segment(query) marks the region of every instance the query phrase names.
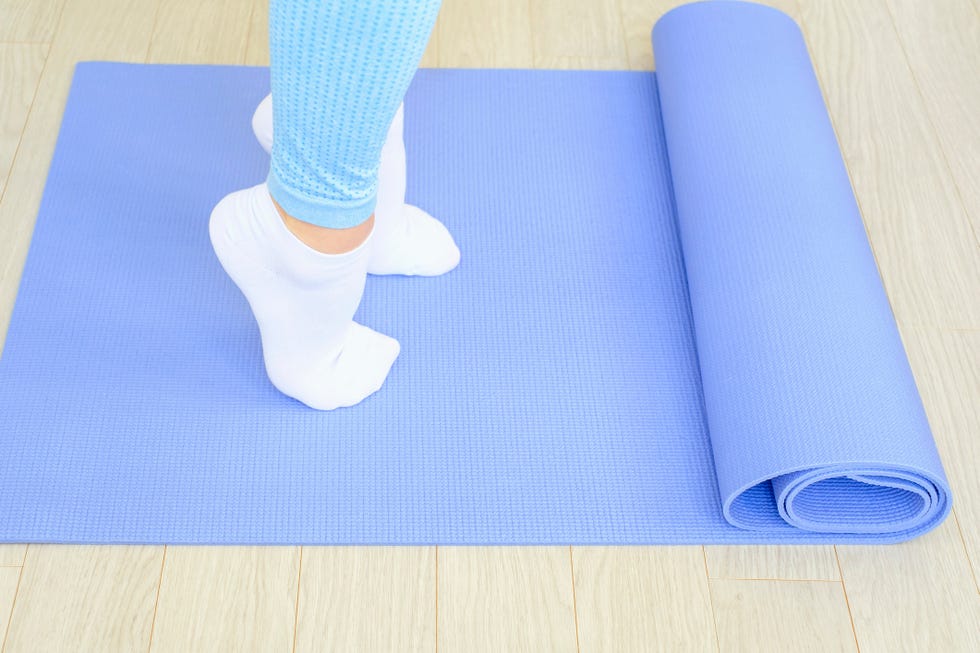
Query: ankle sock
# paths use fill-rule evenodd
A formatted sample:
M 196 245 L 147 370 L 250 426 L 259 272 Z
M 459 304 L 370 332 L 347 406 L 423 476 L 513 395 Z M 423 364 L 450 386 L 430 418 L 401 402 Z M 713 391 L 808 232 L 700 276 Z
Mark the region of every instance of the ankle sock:
M 420 208 L 405 203 L 406 175 L 406 159 L 403 135 L 404 121 L 404 105 L 400 105 L 392 122 L 381 155 L 372 249 L 367 268 L 368 273 L 379 275 L 396 274 L 414 276 L 437 276 L 454 269 L 460 261 L 460 252 L 452 236 L 443 224 Z M 253 115 L 252 127 L 258 142 L 267 152 L 271 152 L 273 141 L 273 119 L 271 94 L 261 101 Z
M 229 194 L 216 205 L 210 219 L 210 238 L 221 264 L 248 300 L 261 334 L 264 360 L 269 379 L 281 392 L 321 411 L 355 404 L 380 389 L 400 349 L 397 341 L 357 323 L 352 319 L 363 294 L 373 235 L 352 251 L 336 255 L 324 254 L 305 245 L 286 228 L 264 184 Z

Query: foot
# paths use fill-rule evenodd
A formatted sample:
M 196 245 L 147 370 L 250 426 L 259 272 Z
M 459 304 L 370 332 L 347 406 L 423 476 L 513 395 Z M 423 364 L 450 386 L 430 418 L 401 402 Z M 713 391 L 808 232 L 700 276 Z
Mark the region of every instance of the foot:
M 405 203 L 406 173 L 405 147 L 403 138 L 404 108 L 402 104 L 394 117 L 382 150 L 379 174 L 378 199 L 375 214 L 374 242 L 367 269 L 368 273 L 379 275 L 396 274 L 414 276 L 437 276 L 453 270 L 460 261 L 460 252 L 450 233 L 442 223 L 418 207 Z M 273 141 L 272 103 L 270 94 L 264 98 L 253 115 L 252 126 L 257 139 L 264 149 L 271 153 Z
M 453 270 L 460 262 L 460 252 L 447 228 L 439 221 L 418 207 L 404 203 L 396 213 L 386 215 L 384 231 L 376 231 L 367 272 L 377 275 L 437 276 Z
M 339 254 L 325 254 L 308 247 L 287 229 L 264 184 L 229 194 L 216 205 L 210 217 L 210 237 L 220 263 L 248 300 L 260 330 L 265 364 L 269 379 L 280 391 L 316 409 L 327 410 L 356 404 L 380 389 L 400 349 L 399 342 L 352 321 L 362 295 L 373 234 L 352 251 Z

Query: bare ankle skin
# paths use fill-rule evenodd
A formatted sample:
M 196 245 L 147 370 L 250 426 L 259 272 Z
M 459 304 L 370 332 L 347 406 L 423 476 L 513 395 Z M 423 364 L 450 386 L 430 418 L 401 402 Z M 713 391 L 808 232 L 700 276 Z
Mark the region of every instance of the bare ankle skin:
M 374 223 L 374 218 L 373 214 L 364 222 L 354 227 L 343 229 L 335 229 L 314 225 L 297 219 L 287 214 L 277 202 L 273 201 L 287 229 L 292 233 L 302 242 L 311 248 L 325 254 L 342 254 L 353 250 L 363 243 L 371 233 Z

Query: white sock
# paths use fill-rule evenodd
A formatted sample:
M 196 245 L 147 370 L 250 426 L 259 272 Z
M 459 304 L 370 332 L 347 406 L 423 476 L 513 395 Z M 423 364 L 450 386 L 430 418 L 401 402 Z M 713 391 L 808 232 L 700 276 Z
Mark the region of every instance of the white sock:
M 264 183 L 223 197 L 211 213 L 210 238 L 221 264 L 246 297 L 259 326 L 266 369 L 270 380 L 281 392 L 322 411 L 355 404 L 380 389 L 400 349 L 399 342 L 352 321 L 363 294 L 373 235 L 351 252 L 336 255 L 324 254 L 305 245 L 286 228 Z
M 367 269 L 369 273 L 379 275 L 391 274 L 433 276 L 444 274 L 457 266 L 460 259 L 460 253 L 450 233 L 442 223 L 418 207 L 405 203 L 406 175 L 406 160 L 403 136 L 404 110 L 404 104 L 398 110 L 390 128 L 381 155 L 378 192 L 372 250 Z M 273 139 L 272 102 L 269 94 L 261 102 L 253 115 L 252 126 L 259 143 L 267 152 L 271 152 Z

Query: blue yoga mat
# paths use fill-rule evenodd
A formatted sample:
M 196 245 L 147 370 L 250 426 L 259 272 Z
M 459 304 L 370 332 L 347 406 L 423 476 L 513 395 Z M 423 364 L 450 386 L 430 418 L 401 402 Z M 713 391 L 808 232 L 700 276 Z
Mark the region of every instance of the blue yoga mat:
M 77 68 L 0 365 L 0 540 L 19 542 L 256 544 L 550 544 L 893 542 L 935 528 L 950 511 L 949 490 L 803 41 L 793 21 L 773 10 L 738 2 L 692 4 L 667 14 L 653 31 L 658 73 L 506 70 L 421 70 L 405 100 L 410 199 L 447 223 L 464 253 L 460 268 L 441 278 L 370 277 L 357 320 L 400 340 L 403 350 L 382 390 L 354 408 L 319 413 L 277 392 L 264 376 L 258 331 L 245 300 L 217 263 L 208 239 L 208 212 L 225 193 L 263 181 L 269 161 L 250 133 L 250 113 L 269 89 L 268 71 L 263 68 L 82 63 Z

